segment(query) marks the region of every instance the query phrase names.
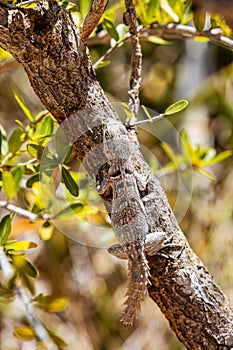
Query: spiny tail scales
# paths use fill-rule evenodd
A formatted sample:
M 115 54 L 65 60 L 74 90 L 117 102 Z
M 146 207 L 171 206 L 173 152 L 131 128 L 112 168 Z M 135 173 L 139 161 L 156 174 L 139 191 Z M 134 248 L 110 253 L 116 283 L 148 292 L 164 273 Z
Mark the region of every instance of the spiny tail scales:
M 124 327 L 129 328 L 127 327 L 132 326 L 138 310 L 140 310 L 140 305 L 144 298 L 147 291 L 147 285 L 149 282 L 149 267 L 143 249 L 137 250 L 129 250 L 129 245 L 127 251 L 128 255 L 128 271 L 129 281 L 128 290 L 126 294 L 127 298 L 123 305 L 127 305 L 126 306 L 122 316 L 121 321 Z

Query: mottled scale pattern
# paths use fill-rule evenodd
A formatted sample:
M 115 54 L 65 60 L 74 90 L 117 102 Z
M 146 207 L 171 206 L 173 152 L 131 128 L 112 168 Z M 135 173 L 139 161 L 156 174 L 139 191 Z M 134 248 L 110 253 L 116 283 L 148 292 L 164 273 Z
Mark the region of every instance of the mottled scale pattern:
M 128 259 L 128 269 L 129 281 L 127 294 L 127 298 L 124 304 L 126 305 L 122 318 L 122 322 L 125 327 L 132 325 L 137 312 L 140 308 L 140 304 L 144 297 L 147 290 L 147 286 L 149 273 L 149 269 L 144 252 L 144 245 L 148 229 L 147 218 L 144 206 L 140 197 L 133 167 L 130 160 L 120 159 L 113 159 L 111 163 L 108 176 L 99 191 L 100 195 L 110 187 L 112 188 L 113 197 L 112 202 L 111 218 L 114 232 L 126 254 Z
M 133 322 L 137 314 L 137 311 L 140 310 L 140 304 L 144 299 L 147 292 L 147 285 L 149 282 L 148 278 L 149 276 L 149 267 L 145 255 L 143 251 L 143 246 L 139 242 L 135 242 L 128 247 L 126 247 L 128 256 L 128 289 L 126 294 L 127 298 L 124 303 L 126 306 L 121 319 L 123 326 L 127 328 L 133 325 Z

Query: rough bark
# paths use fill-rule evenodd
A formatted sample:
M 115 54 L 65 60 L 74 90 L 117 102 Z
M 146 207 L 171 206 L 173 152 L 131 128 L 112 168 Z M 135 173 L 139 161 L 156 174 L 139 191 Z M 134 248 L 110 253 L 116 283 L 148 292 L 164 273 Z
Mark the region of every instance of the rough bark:
M 202 263 L 190 248 L 178 225 L 159 182 L 150 171 L 141 154 L 134 129 L 127 131 L 118 118 L 105 96 L 97 80 L 91 64 L 85 44 L 81 41 L 78 33 L 68 13 L 61 9 L 55 0 L 43 0 L 33 9 L 10 9 L 0 3 L 0 46 L 9 51 L 23 66 L 35 91 L 46 107 L 60 123 L 64 122 L 65 130 L 70 140 L 75 141 L 74 146 L 79 157 L 83 162 L 94 186 L 102 181 L 108 169 L 108 164 L 104 162 L 101 145 L 103 141 L 103 126 L 110 123 L 114 123 L 115 129 L 113 140 L 117 142 L 123 137 L 134 145 L 134 166 L 141 175 L 146 174 L 147 189 L 141 193 L 142 198 L 148 192 L 154 191 L 154 197 L 145 203 L 150 228 L 150 232 L 162 230 L 166 232 L 171 243 L 178 246 L 165 248 L 162 255 L 148 257 L 152 277 L 149 292 L 151 297 L 159 306 L 169 321 L 172 328 L 188 349 L 233 349 L 233 310 L 227 298 L 216 284 Z M 111 207 L 111 192 L 103 195 L 108 211 Z

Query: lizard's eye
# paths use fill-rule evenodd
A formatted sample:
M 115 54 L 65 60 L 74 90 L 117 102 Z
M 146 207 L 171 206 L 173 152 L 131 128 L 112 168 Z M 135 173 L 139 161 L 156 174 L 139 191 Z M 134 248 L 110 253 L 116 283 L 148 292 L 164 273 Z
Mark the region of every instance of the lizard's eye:
M 119 170 L 117 170 L 117 171 L 109 176 L 113 177 L 117 177 L 121 175 L 121 171 Z
M 133 170 L 129 169 L 126 168 L 125 171 L 126 174 L 133 174 Z

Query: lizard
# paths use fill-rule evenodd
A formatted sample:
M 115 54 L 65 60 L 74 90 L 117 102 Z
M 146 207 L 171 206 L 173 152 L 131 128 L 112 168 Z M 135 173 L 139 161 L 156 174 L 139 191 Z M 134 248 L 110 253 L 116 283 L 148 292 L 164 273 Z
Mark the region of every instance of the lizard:
M 147 292 L 147 286 L 150 274 L 145 252 L 146 250 L 151 255 L 155 254 L 166 245 L 166 233 L 162 231 L 148 234 L 148 229 L 147 216 L 143 202 L 140 196 L 136 173 L 130 159 L 117 158 L 109 160 L 110 166 L 108 174 L 98 189 L 100 195 L 111 189 L 112 191 L 112 198 L 111 219 L 114 232 L 120 243 L 109 248 L 110 253 L 122 259 L 128 259 L 128 289 L 126 295 L 126 299 L 124 303 L 126 306 L 121 319 L 123 326 L 127 328 L 132 325 L 142 302 Z

